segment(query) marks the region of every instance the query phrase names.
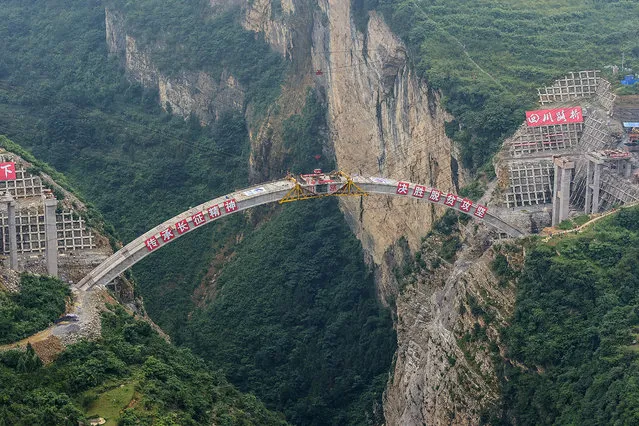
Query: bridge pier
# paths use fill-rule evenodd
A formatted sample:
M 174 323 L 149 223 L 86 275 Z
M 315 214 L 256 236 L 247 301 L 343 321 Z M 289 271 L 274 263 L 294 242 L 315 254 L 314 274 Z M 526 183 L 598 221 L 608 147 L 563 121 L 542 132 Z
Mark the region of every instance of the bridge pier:
M 553 157 L 554 169 L 553 203 L 552 216 L 552 225 L 554 226 L 558 224 L 562 221 L 568 218 L 570 203 L 570 186 L 572 178 L 572 171 L 575 167 L 574 161 L 561 157 Z
M 57 233 L 56 216 L 57 200 L 54 198 L 50 198 L 46 197 L 44 201 L 45 217 L 45 233 L 46 245 L 45 243 L 46 257 L 47 273 L 52 276 L 58 277 L 58 246 Z
M 16 212 L 15 214 L 16 203 L 10 193 L 6 192 L 0 201 L 6 203 L 8 218 L 7 225 L 8 223 L 9 247 L 9 267 L 13 270 L 18 270 L 18 259 L 16 223 Z

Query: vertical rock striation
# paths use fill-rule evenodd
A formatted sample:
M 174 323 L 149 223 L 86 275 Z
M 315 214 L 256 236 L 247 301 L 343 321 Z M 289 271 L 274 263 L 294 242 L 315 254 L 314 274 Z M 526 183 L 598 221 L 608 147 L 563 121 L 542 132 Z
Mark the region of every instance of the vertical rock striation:
M 408 65 L 408 57 L 404 45 L 390 30 L 379 15 L 371 12 L 365 34 L 358 31 L 351 16 L 350 1 L 319 0 L 320 9 L 316 13 L 313 49 L 313 65 L 324 73 L 317 81 L 326 88 L 329 120 L 337 162 L 340 168 L 348 172 L 391 177 L 429 184 L 446 191 L 455 191 L 459 177 L 454 174 L 455 151 L 444 130 L 444 121 L 453 119 L 440 107 L 439 97 L 417 78 Z M 395 293 L 392 274 L 384 257 L 389 248 L 403 235 L 412 249 L 418 247 L 420 239 L 428 232 L 435 217 L 442 213 L 431 206 L 409 200 L 343 200 L 342 207 L 350 223 L 374 263 L 379 266 L 379 283 L 382 296 L 387 297 Z

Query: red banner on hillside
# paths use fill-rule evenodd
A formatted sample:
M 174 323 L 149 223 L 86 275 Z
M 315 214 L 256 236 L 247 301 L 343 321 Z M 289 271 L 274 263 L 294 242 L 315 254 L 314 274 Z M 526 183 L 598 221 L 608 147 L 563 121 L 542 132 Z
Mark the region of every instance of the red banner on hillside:
M 16 180 L 16 170 L 15 163 L 13 162 L 4 162 L 0 163 L 0 181 L 3 181 Z
M 578 107 L 572 107 L 552 109 L 544 110 L 526 111 L 526 122 L 529 127 L 552 125 L 583 122 L 583 116 L 581 107 L 577 106 Z

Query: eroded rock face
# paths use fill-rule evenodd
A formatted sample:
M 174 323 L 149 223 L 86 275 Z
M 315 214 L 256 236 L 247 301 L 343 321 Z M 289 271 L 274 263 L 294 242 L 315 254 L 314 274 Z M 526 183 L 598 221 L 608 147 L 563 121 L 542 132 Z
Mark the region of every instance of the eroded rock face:
M 106 38 L 109 52 L 122 58 L 126 70 L 130 78 L 148 88 L 157 88 L 159 92 L 159 100 L 161 105 L 165 110 L 169 109 L 174 113 L 187 119 L 192 113 L 200 120 L 201 125 L 207 125 L 219 118 L 220 114 L 226 111 L 244 111 L 245 92 L 235 77 L 224 71 L 218 80 L 204 72 L 181 71 L 169 76 L 162 74 L 157 68 L 148 52 L 140 47 L 135 38 L 127 34 L 124 19 L 117 11 L 113 11 L 106 9 Z
M 280 0 L 276 1 L 268 0 L 255 0 L 246 2 L 246 11 L 243 26 L 249 30 L 262 33 L 271 47 L 285 57 L 289 54 L 292 49 L 293 37 L 292 28 L 288 21 L 295 12 L 295 6 L 293 0 Z
M 444 121 L 453 119 L 439 106 L 439 96 L 418 80 L 408 65 L 408 59 L 405 47 L 377 14 L 371 12 L 366 34 L 357 31 L 350 16 L 350 1 L 322 0 L 315 21 L 313 60 L 314 67 L 323 71 L 323 77 L 317 80 L 326 87 L 329 119 L 334 147 L 339 167 L 347 172 L 390 177 L 428 184 L 445 191 L 455 191 L 460 178 L 453 170 L 455 151 L 444 131 Z M 435 218 L 442 213 L 428 205 L 410 200 L 372 199 L 344 200 L 342 205 L 351 225 L 381 273 L 379 283 L 382 295 L 387 296 L 395 293 L 392 275 L 385 265 L 384 254 L 401 236 L 405 236 L 411 248 L 415 249 Z
M 478 425 L 482 414 L 496 405 L 500 399 L 498 379 L 495 374 L 494 355 L 503 351 L 499 330 L 506 324 L 514 309 L 515 287 L 513 283 L 505 281 L 500 285 L 490 266 L 496 254 L 494 250 L 485 248 L 490 244 L 484 229 L 477 233 L 471 231 L 474 226 L 472 222 L 466 231 L 465 246 L 454 263 L 450 264 L 438 258 L 436 245 L 430 236 L 421 248 L 421 257 L 424 266 L 410 277 L 397 301 L 397 324 L 398 340 L 397 363 L 385 395 L 385 417 L 388 425 L 430 424 L 437 425 Z M 519 247 L 513 245 L 504 251 L 512 264 L 523 264 L 523 253 Z

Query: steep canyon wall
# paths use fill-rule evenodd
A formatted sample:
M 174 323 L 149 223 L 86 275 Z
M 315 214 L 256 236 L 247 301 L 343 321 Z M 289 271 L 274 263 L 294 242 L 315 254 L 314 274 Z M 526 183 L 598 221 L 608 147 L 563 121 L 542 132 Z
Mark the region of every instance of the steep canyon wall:
M 347 172 L 422 182 L 445 191 L 456 192 L 466 179 L 466 172 L 458 166 L 456 150 L 444 130 L 444 123 L 453 119 L 441 106 L 440 97 L 413 73 L 405 46 L 376 13 L 371 12 L 365 28 L 358 29 L 351 14 L 350 0 L 236 0 L 232 1 L 210 0 L 213 8 L 239 4 L 245 9 L 243 27 L 261 33 L 273 48 L 293 64 L 294 75 L 288 77 L 275 107 L 257 122 L 250 120 L 250 106 L 246 108 L 252 144 L 251 175 L 255 181 L 275 176 L 284 151 L 281 135 L 283 119 L 302 110 L 307 88 L 315 89 L 326 103 L 331 145 L 326 150 L 334 154 L 339 168 Z M 487 350 L 481 345 L 462 346 L 460 338 L 481 323 L 480 315 L 463 314 L 469 295 L 478 301 L 497 300 L 496 317 L 505 316 L 512 308 L 513 298 L 510 290 L 494 290 L 495 278 L 489 270 L 490 254 L 484 254 L 487 239 L 468 231 L 469 238 L 479 238 L 479 246 L 469 244 L 457 263 L 438 269 L 435 275 L 425 273 L 400 293 L 394 270 L 403 258 L 422 249 L 422 240 L 443 211 L 431 205 L 398 199 L 341 199 L 342 210 L 374 266 L 381 300 L 396 306 L 398 338 L 397 359 L 385 397 L 386 424 L 477 424 L 483 408 L 498 399 L 496 380 Z M 161 101 L 169 103 L 174 113 L 186 116 L 194 112 L 204 124 L 216 118 L 219 99 L 228 99 L 227 107 L 242 110 L 242 88 L 228 75 L 217 81 L 197 72 L 182 72 L 181 77 L 170 79 L 159 74 L 148 57 L 126 33 L 116 12 L 107 12 L 107 40 L 111 51 L 121 56 L 132 78 L 150 87 L 158 86 Z M 499 342 L 495 327 L 488 333 L 490 342 Z

